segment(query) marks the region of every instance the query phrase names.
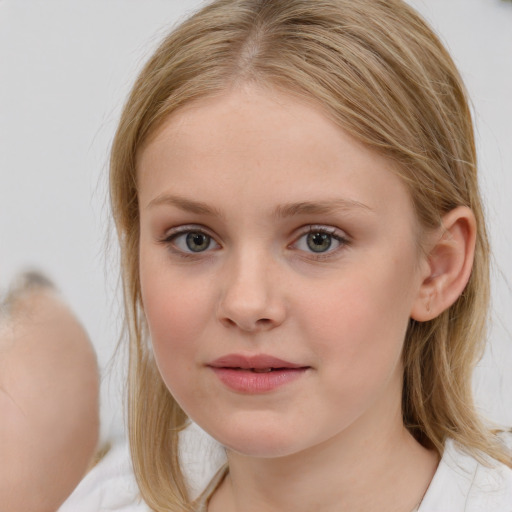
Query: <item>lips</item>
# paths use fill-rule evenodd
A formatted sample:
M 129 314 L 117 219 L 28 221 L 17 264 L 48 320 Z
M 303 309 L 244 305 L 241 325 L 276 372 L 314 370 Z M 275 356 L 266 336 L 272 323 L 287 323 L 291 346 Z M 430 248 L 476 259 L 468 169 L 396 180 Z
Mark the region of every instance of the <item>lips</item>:
M 271 391 L 293 381 L 304 375 L 310 367 L 294 363 L 264 354 L 251 356 L 247 356 L 236 354 L 232 354 L 221 357 L 206 365 L 211 368 L 224 385 L 236 391 L 244 393 L 262 393 Z
M 263 354 L 259 355 L 247 356 L 235 354 L 231 354 L 217 359 L 208 365 L 215 368 L 228 368 L 244 370 L 251 370 L 257 372 L 267 372 L 278 369 L 290 369 L 305 368 L 302 365 L 293 363 L 271 356 Z

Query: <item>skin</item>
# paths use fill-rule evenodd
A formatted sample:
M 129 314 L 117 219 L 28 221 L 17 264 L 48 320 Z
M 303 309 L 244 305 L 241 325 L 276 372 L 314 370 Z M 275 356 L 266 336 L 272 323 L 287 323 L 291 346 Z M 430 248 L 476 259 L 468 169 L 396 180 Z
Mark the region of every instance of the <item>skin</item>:
M 138 164 L 140 219 L 140 272 L 143 303 L 158 366 L 165 383 L 188 415 L 227 448 L 230 472 L 210 502 L 209 511 L 378 511 L 409 512 L 419 503 L 435 471 L 439 457 L 416 442 L 403 426 L 401 412 L 402 366 L 400 358 L 409 317 L 424 309 L 426 293 L 432 295 L 432 266 L 418 247 L 419 234 L 409 194 L 386 160 L 365 147 L 334 125 L 320 109 L 284 93 L 247 86 L 192 103 L 171 116 L 140 152 Z M 301 377 L 269 393 L 249 395 L 228 389 L 207 365 L 217 358 L 232 353 L 248 355 L 268 354 L 309 368 Z M 325 229 L 332 246 L 323 254 L 313 253 L 307 244 L 309 230 Z M 206 250 L 192 253 L 181 230 L 202 231 L 212 238 Z M 318 206 L 305 208 L 296 206 L 306 202 Z
M 10 314 L 1 318 L 0 329 L 0 460 L 0 501 L 3 510 L 11 512 L 55 512 L 83 477 L 89 466 L 97 445 L 99 433 L 99 378 L 95 354 L 87 335 L 73 314 L 52 290 L 38 289 L 21 294 L 10 306 Z

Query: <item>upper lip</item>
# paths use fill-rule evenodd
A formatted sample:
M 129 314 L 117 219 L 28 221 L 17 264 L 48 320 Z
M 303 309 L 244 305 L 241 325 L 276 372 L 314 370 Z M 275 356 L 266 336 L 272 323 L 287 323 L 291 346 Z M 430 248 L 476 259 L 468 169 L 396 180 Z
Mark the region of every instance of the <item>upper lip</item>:
M 252 369 L 285 368 L 304 368 L 308 366 L 286 361 L 266 354 L 252 355 L 230 354 L 221 357 L 209 363 L 208 366 L 216 368 L 229 368 Z

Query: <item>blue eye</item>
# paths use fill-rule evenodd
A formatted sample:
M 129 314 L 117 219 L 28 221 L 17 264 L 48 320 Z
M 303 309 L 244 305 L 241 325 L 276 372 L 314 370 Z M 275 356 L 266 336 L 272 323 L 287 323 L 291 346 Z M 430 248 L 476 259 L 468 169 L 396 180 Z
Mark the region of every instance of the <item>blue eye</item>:
M 166 239 L 165 242 L 171 244 L 174 248 L 183 253 L 201 253 L 220 246 L 218 245 L 211 236 L 199 230 L 188 230 L 173 234 Z

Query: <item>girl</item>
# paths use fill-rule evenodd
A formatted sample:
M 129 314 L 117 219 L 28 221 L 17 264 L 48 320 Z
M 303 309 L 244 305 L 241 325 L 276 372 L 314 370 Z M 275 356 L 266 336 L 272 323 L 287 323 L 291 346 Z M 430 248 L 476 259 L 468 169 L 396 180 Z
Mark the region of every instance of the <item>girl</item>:
M 399 0 L 216 0 L 179 26 L 162 44 L 140 74 L 122 115 L 111 156 L 111 199 L 121 247 L 124 288 L 130 338 L 129 395 L 129 432 L 134 471 L 143 500 L 154 511 L 386 511 L 403 512 L 512 511 L 512 461 L 501 439 L 478 418 L 471 395 L 471 374 L 483 348 L 489 291 L 489 251 L 477 180 L 473 127 L 463 84 L 447 51 L 416 12 Z M 180 466 L 179 434 L 193 420 L 226 448 L 227 461 L 199 497 L 192 496 Z

